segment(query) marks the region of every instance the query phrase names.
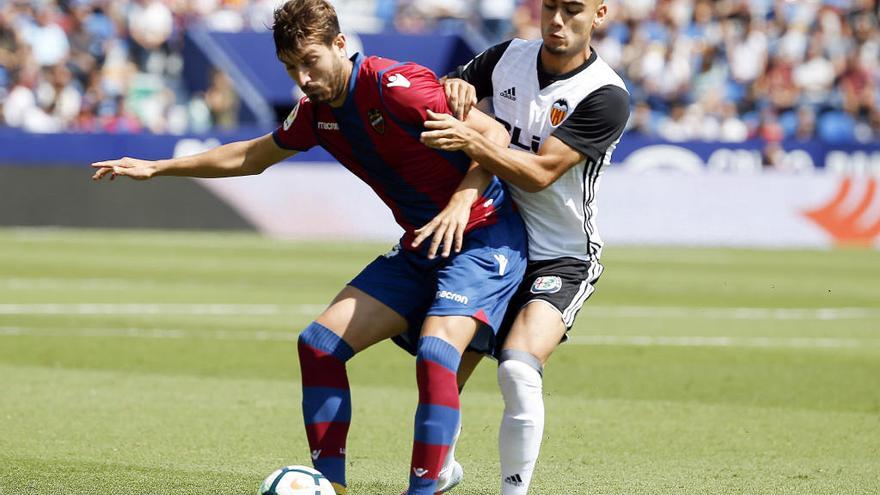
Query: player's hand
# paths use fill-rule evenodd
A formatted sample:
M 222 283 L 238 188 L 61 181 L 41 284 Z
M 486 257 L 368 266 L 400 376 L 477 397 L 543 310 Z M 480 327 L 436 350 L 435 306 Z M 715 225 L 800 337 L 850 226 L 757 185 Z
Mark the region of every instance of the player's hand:
M 428 259 L 434 259 L 442 246 L 441 256 L 447 258 L 454 252 L 459 254 L 463 245 L 464 232 L 470 218 L 471 206 L 477 195 L 475 190 L 459 192 L 452 197 L 448 205 L 426 225 L 414 231 L 416 235 L 411 247 L 418 248 L 429 236 L 432 240 L 427 253 Z
M 118 176 L 125 176 L 135 180 L 147 180 L 154 176 L 156 172 L 156 162 L 125 157 L 120 159 L 97 162 L 91 164 L 92 168 L 97 169 L 92 177 L 93 180 L 100 180 L 104 177 L 109 175 L 112 181 Z
M 472 135 L 473 131 L 461 121 L 448 114 L 436 113 L 427 109 L 427 114 L 430 120 L 425 121 L 424 126 L 428 131 L 422 132 L 420 138 L 421 142 L 429 147 L 446 151 L 456 151 L 464 149 L 473 139 Z
M 474 86 L 461 79 L 444 77 L 440 81 L 443 85 L 445 93 L 447 97 L 447 103 L 454 116 L 460 120 L 464 121 L 472 107 L 477 104 L 476 91 Z

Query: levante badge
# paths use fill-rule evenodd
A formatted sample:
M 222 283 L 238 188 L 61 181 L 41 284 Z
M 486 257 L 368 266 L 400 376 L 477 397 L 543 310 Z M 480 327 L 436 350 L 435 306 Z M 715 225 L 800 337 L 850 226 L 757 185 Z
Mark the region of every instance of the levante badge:
M 385 121 L 381 111 L 374 108 L 367 111 L 367 116 L 368 120 L 373 128 L 380 134 L 384 134 L 385 130 Z

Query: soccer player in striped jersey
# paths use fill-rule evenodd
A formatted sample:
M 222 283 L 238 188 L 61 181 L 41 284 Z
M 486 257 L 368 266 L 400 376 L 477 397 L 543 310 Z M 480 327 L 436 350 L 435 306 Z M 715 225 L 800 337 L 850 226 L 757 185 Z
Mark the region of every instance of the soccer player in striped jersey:
M 421 141 L 442 151 L 462 150 L 506 182 L 525 220 L 529 236 L 529 265 L 521 287 L 509 306 L 509 317 L 502 329 L 507 334 L 496 356 L 499 360 L 498 379 L 506 407 L 499 432 L 502 495 L 522 495 L 528 492 L 540 448 L 544 422 L 542 387 L 544 365 L 559 343 L 563 341 L 582 304 L 592 294 L 603 269 L 599 259 L 603 245 L 596 228 L 596 189 L 629 117 L 629 97 L 622 80 L 590 47 L 591 32 L 604 21 L 608 9 L 602 0 L 543 0 L 541 18 L 542 39 L 531 41 L 515 39 L 492 47 L 447 78 L 446 87 L 455 115 L 463 118 L 472 104 L 484 98 L 491 98 L 494 115 L 511 133 L 509 148 L 491 143 L 449 115 L 433 114 Z M 470 374 L 462 367 L 460 375 Z
M 216 177 L 256 174 L 300 151 L 322 146 L 373 189 L 388 207 L 404 232 L 398 247 L 369 264 L 299 336 L 298 347 L 302 376 L 302 409 L 313 465 L 333 483 L 338 494 L 346 493 L 345 460 L 351 405 L 346 363 L 355 353 L 390 337 L 417 357 L 416 371 L 419 394 L 407 494 L 426 495 L 449 487 L 438 486 L 439 471 L 459 425 L 459 399 L 456 374 L 464 348 L 481 341 L 489 352 L 507 306 L 521 279 L 526 265 L 526 233 L 521 217 L 515 212 L 505 187 L 461 152 L 444 152 L 428 148 L 418 141 L 428 109 L 442 113 L 449 112 L 444 91 L 433 73 L 421 66 L 355 54 L 349 58 L 333 7 L 324 0 L 290 0 L 276 10 L 273 30 L 278 58 L 305 94 L 282 125 L 271 134 L 249 141 L 228 144 L 198 155 L 154 162 L 127 158 L 96 163 L 94 179 L 119 176 L 143 179 L 161 175 Z M 486 115 L 472 112 L 467 124 L 482 135 L 493 136 L 500 144 L 508 141 L 505 129 Z M 442 257 L 433 255 L 442 244 Z

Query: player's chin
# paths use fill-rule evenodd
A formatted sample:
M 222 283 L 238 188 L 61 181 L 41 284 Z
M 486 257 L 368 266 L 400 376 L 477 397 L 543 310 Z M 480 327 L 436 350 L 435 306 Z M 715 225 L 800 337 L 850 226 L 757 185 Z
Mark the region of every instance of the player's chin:
M 305 92 L 306 96 L 308 97 L 309 101 L 315 104 L 319 104 L 328 103 L 330 100 L 330 95 L 328 91 L 316 90 L 318 91 Z
M 554 44 L 545 43 L 545 47 L 548 52 L 555 55 L 566 55 L 569 51 L 567 44 L 563 41 L 559 41 Z

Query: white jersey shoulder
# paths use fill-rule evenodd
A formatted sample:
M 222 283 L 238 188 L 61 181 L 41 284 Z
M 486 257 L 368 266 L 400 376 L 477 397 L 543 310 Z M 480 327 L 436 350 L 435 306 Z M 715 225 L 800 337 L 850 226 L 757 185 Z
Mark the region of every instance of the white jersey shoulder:
M 511 132 L 511 148 L 533 153 L 537 153 L 542 143 L 556 130 L 584 99 L 600 88 L 611 85 L 626 89 L 622 79 L 599 56 L 584 70 L 567 78 L 556 81 L 542 89 L 539 84 L 537 61 L 542 44 L 541 40 L 527 41 L 514 38 L 495 67 L 492 76 L 494 114 Z M 586 159 L 572 167 L 549 187 L 537 193 L 529 193 L 509 184 L 511 194 L 518 205 L 527 227 L 529 238 L 529 256 L 531 260 L 543 260 L 561 257 L 573 257 L 586 260 L 597 260 L 601 254 L 602 242 L 596 228 L 596 192 L 604 166 L 609 162 L 617 142 L 610 145 L 598 162 Z

